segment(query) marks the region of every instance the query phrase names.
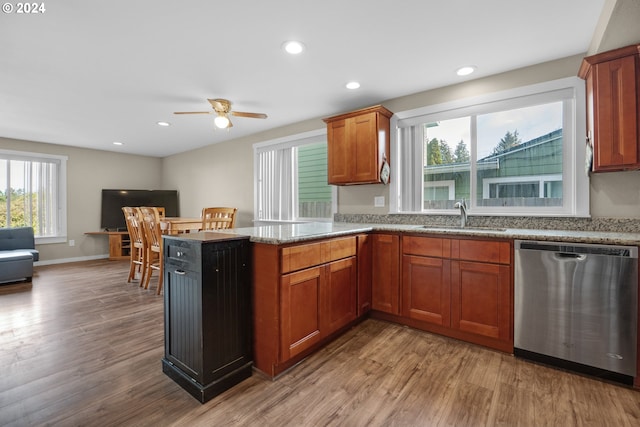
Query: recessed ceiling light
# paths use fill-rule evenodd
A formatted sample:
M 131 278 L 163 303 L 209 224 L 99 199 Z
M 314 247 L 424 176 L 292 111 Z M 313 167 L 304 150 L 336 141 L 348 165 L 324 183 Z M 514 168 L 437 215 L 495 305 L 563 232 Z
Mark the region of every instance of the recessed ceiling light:
M 474 66 L 463 66 L 456 71 L 456 74 L 459 76 L 464 76 L 468 75 L 472 73 L 476 70 L 476 67 Z
M 286 41 L 282 46 L 285 51 L 290 54 L 295 55 L 302 53 L 305 49 L 305 45 L 303 43 L 296 41 Z
M 171 125 L 170 124 L 169 122 L 162 121 L 158 121 L 157 124 L 158 125 L 163 127 L 167 127 Z
M 122 146 L 123 144 L 124 143 L 117 141 L 115 141 L 114 140 L 113 145 Z
M 346 88 L 352 90 L 360 88 L 360 83 L 355 81 L 351 81 L 346 84 Z

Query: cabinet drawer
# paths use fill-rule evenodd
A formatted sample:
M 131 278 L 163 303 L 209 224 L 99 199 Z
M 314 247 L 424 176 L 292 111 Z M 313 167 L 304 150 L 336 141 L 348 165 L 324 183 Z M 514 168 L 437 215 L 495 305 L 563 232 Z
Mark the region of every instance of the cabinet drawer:
M 313 243 L 283 248 L 281 260 L 282 264 L 282 272 L 285 273 L 310 267 L 322 263 L 323 242 L 316 243 Z
M 201 261 L 202 257 L 201 250 L 201 245 L 197 243 L 183 241 L 171 239 L 167 239 L 164 243 L 164 257 L 166 266 L 174 266 L 182 270 L 187 270 L 195 272 L 201 272 Z
M 403 236 L 402 241 L 402 252 L 406 255 L 414 255 L 436 257 L 449 257 L 451 248 L 451 240 L 447 239 L 431 237 Z
M 351 236 L 349 237 L 333 239 L 330 242 L 330 258 L 327 262 L 333 261 L 352 256 L 355 256 L 356 252 L 356 236 Z
M 469 240 L 461 239 L 459 240 L 452 240 L 451 254 L 451 258 L 456 259 L 501 264 L 511 264 L 511 246 L 509 242 L 503 241 L 479 240 Z
M 355 255 L 356 251 L 356 236 L 350 236 L 350 237 L 331 239 L 324 241 L 293 246 L 283 248 L 282 251 L 281 263 L 282 273 L 295 271 L 311 267 Z

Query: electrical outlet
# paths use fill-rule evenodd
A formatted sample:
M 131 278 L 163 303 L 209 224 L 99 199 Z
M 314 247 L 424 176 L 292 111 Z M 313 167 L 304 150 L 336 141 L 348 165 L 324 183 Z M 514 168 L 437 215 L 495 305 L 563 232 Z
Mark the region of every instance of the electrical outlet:
M 75 240 L 69 240 L 68 242 L 71 247 L 75 246 Z
M 377 196 L 375 197 L 374 198 L 374 207 L 384 207 L 385 205 L 385 197 L 383 196 Z

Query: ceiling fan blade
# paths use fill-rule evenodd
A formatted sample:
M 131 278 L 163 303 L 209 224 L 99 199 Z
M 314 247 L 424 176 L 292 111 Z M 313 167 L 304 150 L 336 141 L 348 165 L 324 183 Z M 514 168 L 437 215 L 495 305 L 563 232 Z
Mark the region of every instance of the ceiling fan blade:
M 231 114 L 238 117 L 256 118 L 265 119 L 267 118 L 267 115 L 262 113 L 254 113 L 246 112 L 232 111 Z
M 211 112 L 212 111 L 208 112 L 174 112 L 174 114 L 212 114 L 215 112 Z

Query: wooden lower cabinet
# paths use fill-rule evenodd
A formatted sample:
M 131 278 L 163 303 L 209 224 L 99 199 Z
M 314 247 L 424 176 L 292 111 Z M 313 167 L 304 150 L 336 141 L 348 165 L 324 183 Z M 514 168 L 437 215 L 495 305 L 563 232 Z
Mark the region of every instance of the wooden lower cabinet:
M 253 244 L 254 268 L 253 272 L 254 294 L 254 367 L 273 378 L 310 354 L 350 324 L 356 321 L 358 316 L 358 285 L 357 240 L 356 235 L 285 246 L 257 243 Z
M 357 264 L 355 256 L 345 259 L 333 262 L 326 266 L 326 283 L 323 288 L 324 294 L 325 309 L 323 310 L 325 325 L 325 330 L 330 334 L 349 324 L 357 318 Z
M 402 248 L 402 317 L 400 321 L 415 327 L 446 335 L 509 352 L 513 351 L 512 255 L 512 246 L 510 241 L 466 239 L 454 239 L 435 237 L 403 236 Z
M 416 235 L 387 232 L 370 233 L 280 246 L 266 243 L 253 243 L 254 353 L 254 367 L 272 378 L 294 365 L 332 339 L 369 312 L 376 317 L 508 352 L 513 352 L 513 305 L 512 264 L 512 241 Z
M 311 347 L 319 342 L 321 337 L 321 327 L 320 323 L 322 276 L 324 272 L 323 268 L 317 267 L 289 274 L 282 277 L 280 299 L 281 339 L 281 352 L 283 361 L 288 359 Z
M 372 309 L 378 311 L 396 315 L 400 313 L 400 273 L 399 269 L 400 259 L 400 238 L 398 234 L 380 234 L 371 234 L 372 242 Z
M 356 296 L 357 290 L 356 283 L 356 265 L 355 256 L 321 266 L 283 275 L 281 283 L 280 315 L 281 323 L 281 348 L 282 360 L 287 360 L 318 344 L 321 340 L 356 319 Z
M 511 340 L 512 295 L 511 276 L 511 270 L 509 265 L 490 264 L 486 263 L 462 261 L 451 261 L 451 298 L 452 328 L 462 331 L 507 342 Z
M 357 281 L 358 285 L 357 300 L 357 315 L 362 316 L 371 310 L 372 298 L 372 242 L 373 238 L 368 234 L 362 234 L 357 236 Z
M 439 258 L 404 255 L 403 260 L 403 281 L 402 285 L 403 299 L 403 316 L 413 319 L 444 326 L 449 326 L 451 321 L 451 264 L 450 260 Z

